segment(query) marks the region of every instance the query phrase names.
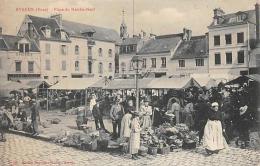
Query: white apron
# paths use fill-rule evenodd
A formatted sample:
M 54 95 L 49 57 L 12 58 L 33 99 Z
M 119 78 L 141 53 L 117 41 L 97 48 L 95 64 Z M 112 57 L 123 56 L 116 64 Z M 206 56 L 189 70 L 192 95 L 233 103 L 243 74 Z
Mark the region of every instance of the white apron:
M 132 115 L 128 113 L 124 115 L 121 122 L 120 137 L 129 138 L 130 136 L 131 130 L 130 126 L 131 124 L 131 119 Z
M 206 125 L 204 129 L 203 146 L 207 149 L 212 151 L 219 150 L 223 149 L 228 147 L 227 143 L 223 135 L 223 132 L 221 122 L 218 120 L 208 120 Z
M 132 121 L 131 126 L 131 131 L 129 143 L 129 153 L 132 154 L 137 154 L 140 147 L 140 132 L 141 130 L 139 121 L 139 117 L 135 117 Z

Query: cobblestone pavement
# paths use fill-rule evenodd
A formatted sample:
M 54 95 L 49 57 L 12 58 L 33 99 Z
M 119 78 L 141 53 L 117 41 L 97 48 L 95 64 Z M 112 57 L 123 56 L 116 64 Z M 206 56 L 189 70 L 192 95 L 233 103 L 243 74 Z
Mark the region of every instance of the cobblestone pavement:
M 231 148 L 229 150 L 223 151 L 218 154 L 207 156 L 202 148 L 198 148 L 195 150 L 189 151 L 179 150 L 166 155 L 161 155 L 153 156 L 149 155 L 138 160 L 131 160 L 129 155 L 120 155 L 119 153 L 97 152 L 90 152 L 78 150 L 73 148 L 65 147 L 42 141 L 31 138 L 11 134 L 7 134 L 7 143 L 0 142 L 0 166 L 18 165 L 27 166 L 52 166 L 56 165 L 69 166 L 91 166 L 100 165 L 111 166 L 124 165 L 128 166 L 145 165 L 154 166 L 152 165 L 171 166 L 177 165 L 184 166 L 206 166 L 208 165 L 213 166 L 217 165 L 226 166 L 251 166 L 260 165 L 260 151 L 246 150 L 245 149 Z

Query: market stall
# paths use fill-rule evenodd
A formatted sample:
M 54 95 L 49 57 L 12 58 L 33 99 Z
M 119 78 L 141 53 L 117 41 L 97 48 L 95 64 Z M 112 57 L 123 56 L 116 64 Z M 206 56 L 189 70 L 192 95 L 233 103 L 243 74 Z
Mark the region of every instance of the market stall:
M 94 85 L 102 79 L 98 78 L 67 78 L 62 80 L 48 89 L 47 110 L 49 110 L 49 106 L 61 106 L 64 111 L 73 107 L 77 107 L 81 105 L 87 104 L 86 99 L 87 93 L 87 89 L 92 85 Z
M 28 89 L 31 87 L 25 84 L 13 81 L 1 81 L 0 84 L 0 97 L 10 97 L 10 92 L 15 91 L 21 91 L 27 89 Z

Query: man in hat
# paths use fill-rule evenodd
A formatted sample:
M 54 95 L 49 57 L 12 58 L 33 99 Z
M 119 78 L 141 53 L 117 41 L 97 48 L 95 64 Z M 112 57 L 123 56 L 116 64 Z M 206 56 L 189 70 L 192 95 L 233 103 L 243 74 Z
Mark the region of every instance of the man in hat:
M 140 110 L 142 118 L 141 123 L 142 121 L 142 127 L 143 129 L 150 128 L 152 125 L 151 117 L 152 115 L 152 108 L 153 107 L 149 106 L 149 100 L 150 99 L 146 98 L 144 100 L 144 105 L 141 106 Z
M 38 129 L 38 125 L 40 122 L 40 117 L 39 112 L 36 101 L 37 100 L 33 99 L 30 101 L 31 117 L 31 123 L 33 132 L 32 134 L 33 136 L 37 136 L 39 133 Z
M 250 111 L 248 106 L 246 105 L 239 107 L 239 112 L 238 127 L 239 137 L 237 141 L 236 139 L 236 143 L 237 147 L 239 145 L 238 142 L 239 140 L 242 141 L 241 148 L 245 148 L 249 146 L 249 131 L 251 124 L 252 118 L 251 111 Z
M 101 127 L 101 128 L 105 130 L 105 127 L 103 122 L 102 113 L 100 106 L 101 100 L 98 100 L 94 106 L 93 107 L 92 114 L 94 118 L 97 131 L 99 128 L 99 123 Z
M 116 138 L 120 136 L 121 125 L 121 121 L 125 113 L 124 114 L 124 109 L 122 105 L 120 103 L 120 98 L 116 98 L 115 102 L 116 103 L 112 105 L 110 112 L 110 116 L 112 120 L 113 126 L 113 137 Z M 118 131 L 117 133 L 117 129 L 118 127 Z
M 96 106 L 96 95 L 93 93 L 92 92 L 89 106 L 89 109 L 92 116 L 92 111 L 95 104 Z

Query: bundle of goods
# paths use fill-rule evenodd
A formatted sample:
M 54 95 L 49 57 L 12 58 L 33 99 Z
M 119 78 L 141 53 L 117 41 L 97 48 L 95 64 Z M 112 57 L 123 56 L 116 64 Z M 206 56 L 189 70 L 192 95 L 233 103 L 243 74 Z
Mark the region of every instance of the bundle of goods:
M 16 119 L 13 123 L 13 127 L 15 130 L 22 131 L 23 129 L 23 122 L 19 121 L 16 121 Z
M 76 133 L 69 135 L 64 139 L 60 139 L 63 140 L 64 140 L 63 145 L 69 147 L 78 147 L 80 144 L 80 134 L 82 133 Z
M 168 154 L 170 151 L 170 146 L 169 146 L 164 142 L 160 142 L 158 150 L 159 155 L 160 154 Z
M 169 123 L 165 123 L 155 129 L 155 133 L 157 137 L 161 140 L 166 140 L 166 143 L 170 146 L 166 148 L 169 149 L 170 148 L 171 150 L 180 148 L 187 149 L 191 149 L 196 147 L 196 142 L 198 141 L 197 137 L 197 133 L 192 131 L 189 131 L 189 128 L 184 124 L 177 124 L 176 126 L 172 127 Z
M 98 150 L 105 151 L 107 150 L 108 145 L 108 141 L 112 139 L 111 138 L 110 135 L 103 130 L 99 130 L 99 136 L 97 140 L 97 142 Z
M 30 133 L 32 133 L 32 126 L 30 122 L 23 122 L 23 131 Z
M 146 156 L 148 152 L 148 148 L 144 146 L 140 146 L 138 153 L 140 156 Z
M 62 121 L 60 119 L 56 118 L 55 118 L 51 120 L 51 124 L 58 124 Z
M 83 126 L 87 124 L 88 120 L 84 113 L 85 112 L 79 112 L 77 116 L 76 123 L 79 130 L 83 129 Z

